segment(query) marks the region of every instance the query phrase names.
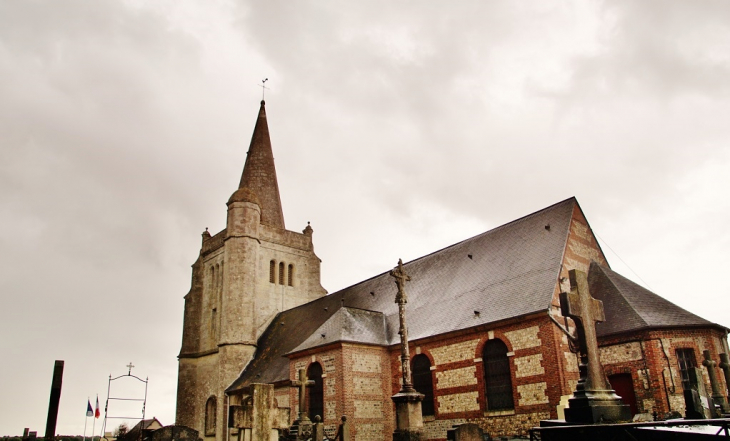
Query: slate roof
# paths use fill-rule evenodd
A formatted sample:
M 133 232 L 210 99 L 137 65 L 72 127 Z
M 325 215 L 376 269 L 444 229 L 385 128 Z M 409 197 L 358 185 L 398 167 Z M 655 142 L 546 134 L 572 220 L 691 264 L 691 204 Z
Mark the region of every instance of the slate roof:
M 241 179 L 239 189 L 246 189 L 256 195 L 252 198 L 249 194 L 247 198 L 258 203 L 261 209 L 261 223 L 273 227 L 284 229 L 285 227 L 277 178 L 264 101 L 262 99 L 259 112 L 252 136 Z
M 569 233 L 573 210 L 580 209 L 576 198 L 569 198 L 552 206 L 410 262 L 404 264 L 405 271 L 413 278 L 406 286 L 409 336 L 410 341 L 541 312 L 548 311 L 558 279 Z M 348 341 L 385 346 L 398 343 L 398 308 L 394 301 L 397 289 L 389 270 L 377 276 L 311 302 L 278 314 L 260 338 L 255 356 L 236 381 L 228 388 L 228 392 L 247 387 L 251 383 L 275 383 L 289 380 L 289 361 L 285 355 L 340 341 Z M 602 336 L 656 327 L 719 326 L 690 313 L 610 270 L 593 262 L 589 272 L 590 293 L 603 302 L 607 321 L 597 326 L 598 335 Z
M 687 311 L 615 272 L 594 262 L 590 266 L 588 277 L 589 289 L 594 298 L 603 301 L 606 321 L 596 325 L 596 330 L 599 337 L 628 332 L 633 332 L 655 328 L 690 327 L 712 327 L 725 328 Z
M 137 441 L 146 437 L 146 434 L 143 432 L 149 432 L 149 428 L 152 424 L 156 422 L 160 428 L 162 427 L 161 423 L 154 417 L 151 419 L 144 419 L 139 422 L 131 429 L 122 436 L 117 439 L 123 441 L 128 440 L 133 441 Z
M 296 352 L 338 342 L 355 342 L 363 344 L 371 344 L 383 346 L 388 345 L 385 316 L 379 312 L 346 307 L 342 307 L 301 344 L 291 351 Z
M 409 338 L 413 340 L 545 311 L 549 307 L 559 274 L 573 210 L 578 204 L 574 197 L 403 265 L 413 280 L 406 285 Z M 253 382 L 270 383 L 287 380 L 289 376 L 288 360 L 284 354 L 321 345 L 335 337 L 337 323 L 355 323 L 350 320 L 363 310 L 380 313 L 383 318 L 382 328 L 376 329 L 376 315 L 368 315 L 368 342 L 391 345 L 398 342 L 398 310 L 394 300 L 397 286 L 389 275 L 390 268 L 386 272 L 337 292 L 279 314 L 259 338 L 257 354 L 227 391 L 237 390 Z M 344 337 L 358 337 L 354 332 L 343 330 Z

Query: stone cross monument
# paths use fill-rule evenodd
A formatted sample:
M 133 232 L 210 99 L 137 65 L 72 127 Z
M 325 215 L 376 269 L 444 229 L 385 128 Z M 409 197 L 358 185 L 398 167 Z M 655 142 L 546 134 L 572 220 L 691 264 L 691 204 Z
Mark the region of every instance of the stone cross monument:
M 570 293 L 560 293 L 560 304 L 562 314 L 573 319 L 576 325 L 580 358 L 579 370 L 580 378 L 572 397 L 568 401 L 569 407 L 565 409 L 565 416 L 566 422 L 587 423 L 631 421 L 630 407 L 622 402 L 620 398 L 611 387 L 604 373 L 600 360 L 595 323 L 605 321 L 605 316 L 602 302 L 593 298 L 590 294 L 586 274 L 577 270 L 569 270 L 569 276 L 571 289 Z
M 400 325 L 399 332 L 401 339 L 402 386 L 399 392 L 391 398 L 396 406 L 396 429 L 393 434 L 393 441 L 409 441 L 420 440 L 423 423 L 421 409 L 421 402 L 424 396 L 413 388 L 411 376 L 405 306 L 407 302 L 407 296 L 405 290 L 405 284 L 412 279 L 404 270 L 402 261 L 400 258 L 397 266 L 389 273 L 395 280 L 398 290 L 395 300 L 399 307 L 399 319 Z
M 715 367 L 717 364 L 711 357 L 710 350 L 704 350 L 703 355 L 704 359 L 702 363 L 707 369 L 712 389 L 712 400 L 716 406 L 720 406 L 722 414 L 730 411 L 726 397 L 722 393 L 719 381 L 716 374 Z
M 727 390 L 730 395 L 730 359 L 727 353 L 720 353 L 719 355 L 721 362 L 719 366 L 722 368 L 724 374 Z
M 314 381 L 308 380 L 305 369 L 298 369 L 299 379 L 291 381 L 291 387 L 299 387 L 299 410 L 298 417 L 290 429 L 290 439 L 305 440 L 311 438 L 312 434 L 312 423 L 307 414 L 306 403 L 306 387 L 314 385 Z

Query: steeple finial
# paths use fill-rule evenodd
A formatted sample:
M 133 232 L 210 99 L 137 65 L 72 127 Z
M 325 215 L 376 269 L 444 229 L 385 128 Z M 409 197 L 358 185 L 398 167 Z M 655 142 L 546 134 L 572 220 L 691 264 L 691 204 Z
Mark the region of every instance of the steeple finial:
M 262 100 L 258 116 L 253 133 L 240 183 L 239 188 L 248 188 L 257 196 L 261 212 L 261 223 L 273 227 L 284 229 L 285 227 L 272 148 L 269 133 L 264 101 Z
M 262 87 L 262 104 L 264 103 L 265 97 L 265 90 L 268 89 L 265 85 L 265 84 L 268 80 L 268 78 L 266 78 L 262 80 L 262 84 L 258 87 Z

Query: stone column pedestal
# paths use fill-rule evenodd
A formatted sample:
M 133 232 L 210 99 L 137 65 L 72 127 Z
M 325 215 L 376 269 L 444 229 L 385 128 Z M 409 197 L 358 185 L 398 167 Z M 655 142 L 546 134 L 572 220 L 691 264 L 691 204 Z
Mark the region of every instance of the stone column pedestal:
M 407 392 L 402 391 L 391 397 L 396 406 L 396 429 L 393 434 L 393 441 L 420 441 L 422 437 L 423 422 L 422 415 L 421 402 L 425 396 L 415 391 Z

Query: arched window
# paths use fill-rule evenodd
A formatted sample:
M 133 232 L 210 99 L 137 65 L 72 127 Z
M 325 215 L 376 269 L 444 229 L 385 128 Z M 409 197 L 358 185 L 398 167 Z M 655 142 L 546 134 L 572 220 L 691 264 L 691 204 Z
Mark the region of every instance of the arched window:
M 307 388 L 307 395 L 309 414 L 310 420 L 314 420 L 315 415 L 319 415 L 324 420 L 324 407 L 323 396 L 324 388 L 323 390 L 322 366 L 318 363 L 315 362 L 310 365 L 307 371 L 307 379 L 314 381 L 313 385 Z
M 430 361 L 427 356 L 423 354 L 419 354 L 414 357 L 412 363 L 412 375 L 414 388 L 420 393 L 424 395 L 424 398 L 422 402 L 422 416 L 431 416 L 435 415 L 434 406 L 434 400 L 432 374 Z
M 276 264 L 274 260 L 271 260 L 270 263 L 270 269 L 269 267 L 270 273 L 270 279 L 269 277 L 270 283 L 275 283 L 276 280 L 275 275 L 276 268 Z
M 279 265 L 279 284 L 282 285 L 284 284 L 285 270 L 285 264 L 282 262 L 280 262 Z
M 217 408 L 215 396 L 210 396 L 207 401 L 205 408 L 205 436 L 214 436 L 216 427 L 216 408 Z
M 676 350 L 676 352 L 680 373 L 682 380 L 682 386 L 685 391 L 697 386 L 694 382 L 694 380 L 689 374 L 689 370 L 697 366 L 695 359 L 694 350 L 691 348 L 681 348 Z
M 293 286 L 293 274 L 294 268 L 293 264 L 289 264 L 288 269 L 288 286 Z
M 490 340 L 484 345 L 483 354 L 483 362 L 486 393 L 487 410 L 514 409 L 514 403 L 511 376 L 509 359 L 507 355 L 508 349 L 504 342 L 498 339 Z

